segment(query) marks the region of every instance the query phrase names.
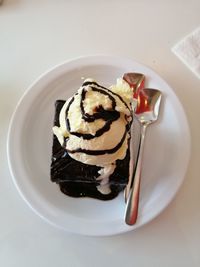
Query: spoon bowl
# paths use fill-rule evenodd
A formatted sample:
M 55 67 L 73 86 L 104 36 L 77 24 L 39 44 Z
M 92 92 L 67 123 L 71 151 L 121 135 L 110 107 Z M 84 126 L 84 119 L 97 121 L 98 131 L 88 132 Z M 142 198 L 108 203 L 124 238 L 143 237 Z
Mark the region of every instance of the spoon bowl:
M 137 107 L 135 111 L 135 116 L 140 123 L 143 124 L 150 124 L 156 121 L 158 117 L 161 98 L 161 93 L 159 90 L 155 89 L 146 88 L 142 90 L 141 90 L 138 96 L 138 102 Z

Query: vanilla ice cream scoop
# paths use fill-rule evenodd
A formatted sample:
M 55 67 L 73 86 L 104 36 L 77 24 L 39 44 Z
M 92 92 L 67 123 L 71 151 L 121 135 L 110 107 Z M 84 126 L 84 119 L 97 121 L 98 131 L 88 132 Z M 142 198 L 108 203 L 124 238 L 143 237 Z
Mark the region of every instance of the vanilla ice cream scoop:
M 132 95 L 132 91 L 128 84 L 122 79 L 118 79 L 116 85 L 112 86 L 108 89 L 98 84 L 93 80 L 87 79 L 80 88 L 77 93 L 66 102 L 61 110 L 59 119 L 60 127 L 54 127 L 53 130 L 59 141 L 66 149 L 71 157 L 86 164 L 100 166 L 104 166 L 113 163 L 118 159 L 124 159 L 128 145 L 130 123 L 132 119 L 131 105 Z

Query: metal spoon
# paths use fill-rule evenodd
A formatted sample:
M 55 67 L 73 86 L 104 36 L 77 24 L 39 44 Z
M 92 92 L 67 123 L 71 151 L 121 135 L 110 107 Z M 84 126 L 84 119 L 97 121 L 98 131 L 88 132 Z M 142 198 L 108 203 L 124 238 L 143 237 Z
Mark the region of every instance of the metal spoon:
M 135 112 L 135 116 L 139 122 L 141 126 L 140 138 L 139 142 L 139 146 L 137 158 L 134 173 L 133 171 L 132 183 L 130 187 L 130 192 L 127 201 L 126 209 L 125 214 L 125 220 L 126 224 L 131 225 L 135 224 L 137 219 L 138 214 L 139 196 L 140 186 L 141 174 L 142 160 L 144 145 L 145 135 L 147 126 L 154 122 L 158 119 L 160 103 L 161 101 L 161 92 L 155 89 L 151 89 L 147 88 L 149 89 L 144 89 L 139 92 L 138 99 L 138 103 L 137 108 Z
M 123 75 L 123 79 L 127 82 L 133 91 L 133 100 L 132 104 L 133 112 L 134 113 L 137 106 L 138 99 L 138 95 L 141 90 L 144 89 L 145 81 L 145 76 L 143 75 L 144 74 L 131 72 L 132 73 L 126 73 Z M 129 174 L 128 183 L 124 191 L 124 195 L 125 201 L 126 203 L 130 192 L 130 188 L 132 183 L 132 176 L 134 165 L 133 167 L 133 162 L 136 161 L 132 158 L 134 158 L 133 152 L 131 149 L 131 153 L 130 157 L 131 157 L 130 161 Z M 132 121 L 132 127 L 130 128 L 133 128 L 134 123 Z
M 143 74 L 139 73 L 125 73 L 123 76 L 123 78 L 129 85 L 132 88 L 133 92 L 133 97 L 137 99 L 139 91 L 144 88 L 145 78 L 145 76 Z

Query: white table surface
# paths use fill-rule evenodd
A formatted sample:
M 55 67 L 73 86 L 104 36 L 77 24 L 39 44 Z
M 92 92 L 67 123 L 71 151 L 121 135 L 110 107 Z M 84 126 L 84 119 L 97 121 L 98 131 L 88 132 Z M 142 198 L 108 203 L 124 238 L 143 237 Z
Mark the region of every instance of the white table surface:
M 200 95 L 200 81 L 180 61 L 171 51 L 171 47 L 182 38 L 200 25 L 200 0 L 160 0 L 123 0 L 82 0 L 5 0 L 0 9 L 0 213 L 0 266 L 5 267 L 15 266 L 20 267 L 70 266 L 74 267 L 87 266 L 144 266 L 153 267 L 200 266 L 200 185 L 199 170 L 200 132 L 199 121 L 200 107 L 199 103 Z M 74 235 L 63 232 L 49 225 L 32 212 L 19 195 L 12 181 L 7 162 L 6 151 L 6 141 L 9 122 L 12 113 L 19 99 L 28 86 L 43 72 L 57 64 L 72 58 L 91 54 L 103 54 L 123 56 L 133 59 L 153 68 L 171 85 L 182 103 L 187 115 L 191 131 L 192 147 L 191 159 L 185 181 L 175 198 L 165 211 L 150 223 L 137 230 L 119 236 L 97 238 Z

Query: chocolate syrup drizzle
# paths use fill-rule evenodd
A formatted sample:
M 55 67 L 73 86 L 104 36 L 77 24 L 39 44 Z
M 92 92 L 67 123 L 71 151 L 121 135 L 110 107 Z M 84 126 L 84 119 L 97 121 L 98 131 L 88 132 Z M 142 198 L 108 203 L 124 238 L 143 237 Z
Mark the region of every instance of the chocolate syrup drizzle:
M 121 96 L 102 86 L 95 82 L 87 81 L 82 84 L 83 88 L 81 94 L 80 106 L 82 117 L 82 119 L 89 123 L 94 121 L 98 119 L 103 119 L 105 122 L 104 126 L 96 131 L 95 135 L 84 133 L 75 132 L 71 131 L 70 123 L 68 117 L 68 113 L 71 105 L 75 99 L 74 97 L 70 100 L 65 111 L 66 115 L 66 126 L 69 133 L 78 137 L 88 140 L 98 137 L 102 135 L 106 132 L 110 130 L 110 125 L 120 117 L 120 113 L 115 110 L 116 104 L 115 98 L 111 95 L 116 95 L 131 113 L 130 109 L 127 104 L 122 98 Z M 100 93 L 107 96 L 111 101 L 111 106 L 112 106 L 110 110 L 105 110 L 102 106 L 96 107 L 95 112 L 91 115 L 85 112 L 84 107 L 84 101 L 87 97 L 87 92 L 89 91 L 85 87 L 89 85 L 91 90 Z M 116 152 L 122 145 L 126 137 L 127 132 L 130 130 L 130 123 L 127 119 L 127 116 L 124 116 L 127 122 L 124 133 L 119 143 L 114 147 L 110 149 L 100 150 L 91 150 L 78 148 L 74 150 L 66 149 L 70 153 L 84 153 L 90 155 L 96 155 L 111 154 Z M 65 148 L 69 137 L 63 139 L 64 141 L 63 145 Z
M 99 87 L 118 97 L 121 101 L 122 102 L 123 102 L 127 109 L 130 111 L 130 109 L 127 104 L 123 99 L 121 96 L 107 88 L 102 86 L 97 83 L 93 81 L 87 81 L 83 83 L 82 87 L 89 85 L 91 86 L 92 85 L 98 86 Z

